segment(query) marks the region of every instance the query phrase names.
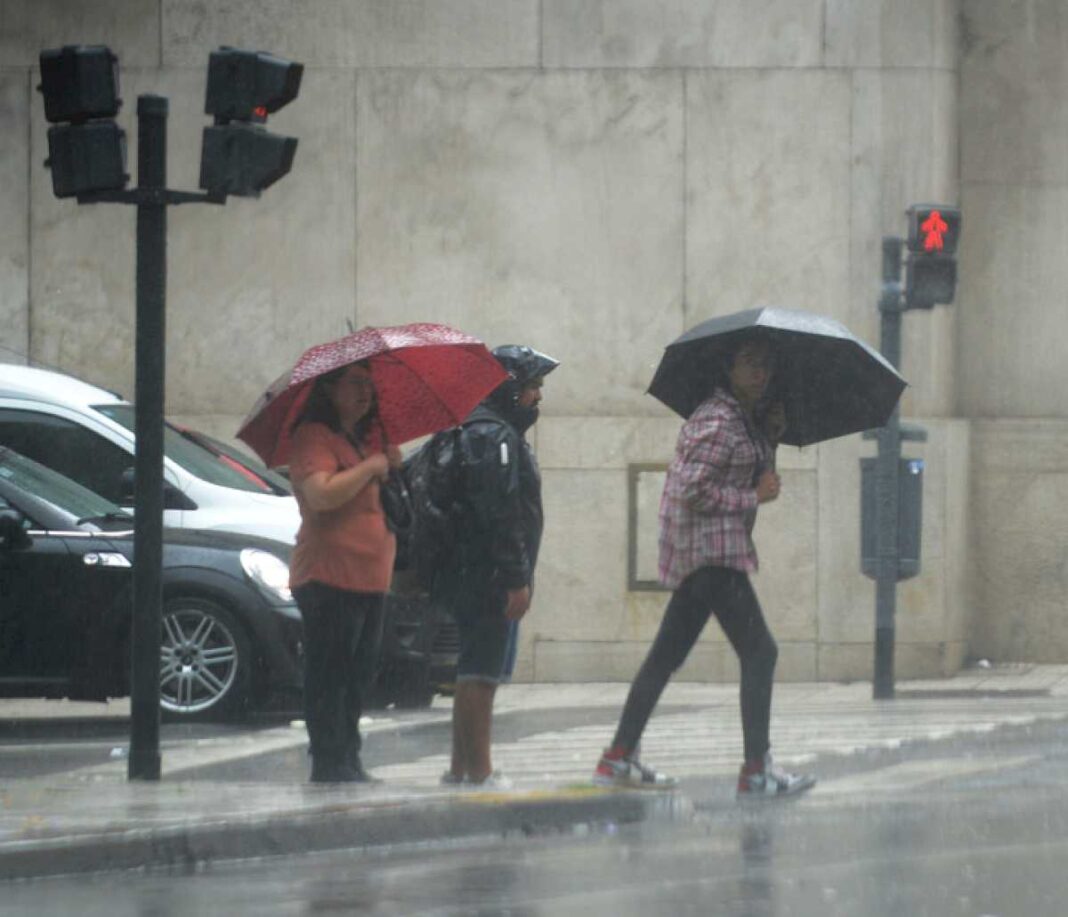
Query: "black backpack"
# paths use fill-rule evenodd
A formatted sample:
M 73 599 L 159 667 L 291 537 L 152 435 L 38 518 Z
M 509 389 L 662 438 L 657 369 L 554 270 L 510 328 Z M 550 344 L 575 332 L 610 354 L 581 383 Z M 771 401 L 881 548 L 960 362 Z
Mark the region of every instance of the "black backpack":
M 398 541 L 398 564 L 413 572 L 420 586 L 430 592 L 442 584 L 439 577 L 457 567 L 461 509 L 460 490 L 462 467 L 460 455 L 460 426 L 437 433 L 403 461 L 403 474 L 411 500 L 414 518 L 409 530 Z

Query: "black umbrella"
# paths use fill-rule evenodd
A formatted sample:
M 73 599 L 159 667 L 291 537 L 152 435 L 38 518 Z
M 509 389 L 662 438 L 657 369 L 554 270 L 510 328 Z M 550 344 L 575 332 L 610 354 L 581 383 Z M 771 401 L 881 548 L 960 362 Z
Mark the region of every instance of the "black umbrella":
M 648 391 L 686 419 L 709 396 L 716 380 L 725 376 L 727 354 L 748 337 L 756 336 L 768 340 L 776 350 L 775 369 L 765 402 L 781 401 L 785 408 L 787 427 L 781 442 L 801 446 L 885 425 L 907 383 L 885 358 L 833 319 L 800 310 L 759 307 L 704 321 L 667 346 Z

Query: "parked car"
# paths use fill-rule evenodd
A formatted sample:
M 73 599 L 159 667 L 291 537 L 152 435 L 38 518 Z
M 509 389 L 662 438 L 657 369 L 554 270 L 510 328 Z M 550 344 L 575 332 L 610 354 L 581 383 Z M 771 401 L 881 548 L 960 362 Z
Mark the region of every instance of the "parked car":
M 125 509 L 132 510 L 135 406 L 113 393 L 64 374 L 27 366 L 0 363 L 0 443 L 57 471 Z M 255 460 L 207 445 L 202 435 L 167 423 L 164 433 L 164 524 L 172 527 L 236 531 L 293 543 L 299 523 L 299 513 L 287 481 L 280 475 L 256 468 Z
M 455 620 L 446 608 L 432 602 L 430 597 L 416 582 L 413 574 L 403 568 L 394 570 L 393 581 L 386 605 L 386 626 L 384 630 L 380 669 L 371 693 L 371 706 L 385 706 L 392 704 L 399 708 L 414 708 L 428 706 L 436 693 L 450 694 L 455 686 L 456 668 L 459 652 L 459 638 Z
M 133 551 L 132 517 L 106 498 L 6 447 L 0 445 L 0 696 L 63 697 L 100 700 L 127 694 Z M 301 690 L 301 617 L 288 588 L 288 562 L 292 548 L 288 543 L 239 533 L 168 528 L 164 530 L 162 585 L 161 706 L 174 718 L 223 718 L 239 714 L 281 693 Z M 429 604 L 403 601 L 389 603 L 377 696 L 381 703 L 427 703 L 436 622 Z

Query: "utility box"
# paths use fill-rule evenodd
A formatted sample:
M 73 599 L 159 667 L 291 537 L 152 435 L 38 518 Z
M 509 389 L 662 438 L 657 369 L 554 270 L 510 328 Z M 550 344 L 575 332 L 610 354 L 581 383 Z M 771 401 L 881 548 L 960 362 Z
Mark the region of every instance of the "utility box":
M 897 525 L 898 581 L 916 576 L 920 571 L 921 529 L 922 521 L 922 492 L 924 463 L 922 459 L 899 458 L 898 479 L 898 516 Z M 861 462 L 861 550 L 862 572 L 870 578 L 877 579 L 878 573 L 876 493 L 877 458 L 863 458 Z

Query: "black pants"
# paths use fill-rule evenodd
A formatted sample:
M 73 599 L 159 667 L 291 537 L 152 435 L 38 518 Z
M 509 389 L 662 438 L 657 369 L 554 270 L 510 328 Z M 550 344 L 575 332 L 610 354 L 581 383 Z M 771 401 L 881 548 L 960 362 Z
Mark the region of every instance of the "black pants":
M 682 665 L 697 640 L 711 613 L 715 614 L 739 659 L 741 667 L 740 699 L 745 761 L 761 759 L 770 747 L 769 734 L 770 710 L 774 671 L 777 658 L 777 646 L 767 627 L 759 604 L 746 573 L 728 568 L 707 566 L 699 569 L 685 579 L 671 597 L 655 640 L 630 689 L 613 744 L 631 753 L 635 750 L 649 718 L 671 674 Z
M 359 719 L 362 713 L 363 697 L 376 672 L 383 625 L 384 594 L 380 593 L 358 593 L 334 588 L 318 582 L 310 582 L 293 590 L 303 619 L 304 639 L 304 709 L 312 754 L 319 763 L 340 764 L 352 761 L 360 753 Z

